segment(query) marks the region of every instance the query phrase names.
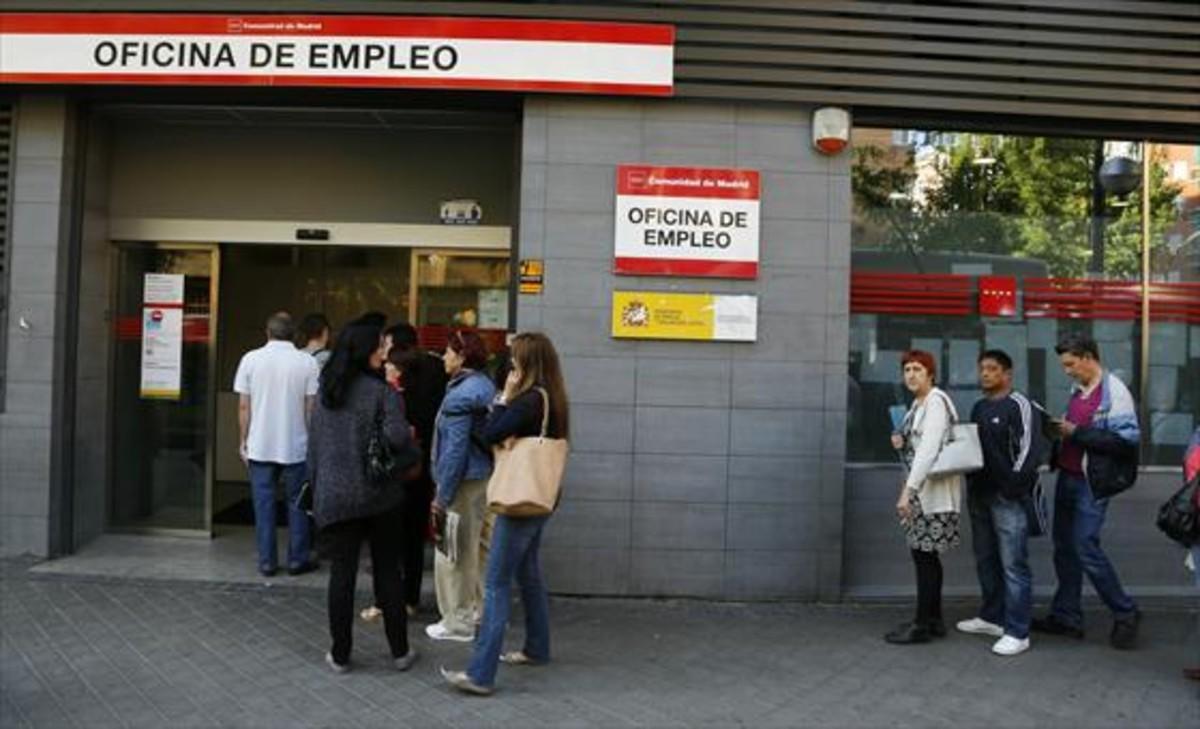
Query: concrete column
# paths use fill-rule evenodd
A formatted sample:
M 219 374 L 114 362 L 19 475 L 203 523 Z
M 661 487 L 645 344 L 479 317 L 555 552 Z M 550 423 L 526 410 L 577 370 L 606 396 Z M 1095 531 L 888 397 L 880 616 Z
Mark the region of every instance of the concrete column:
M 55 393 L 56 322 L 67 297 L 62 284 L 63 255 L 70 232 L 70 196 L 73 171 L 71 117 L 68 101 L 60 95 L 24 94 L 16 105 L 9 314 L 7 332 L 7 387 L 4 412 L 0 413 L 0 556 L 27 553 L 43 556 L 49 553 L 52 528 L 52 442 Z

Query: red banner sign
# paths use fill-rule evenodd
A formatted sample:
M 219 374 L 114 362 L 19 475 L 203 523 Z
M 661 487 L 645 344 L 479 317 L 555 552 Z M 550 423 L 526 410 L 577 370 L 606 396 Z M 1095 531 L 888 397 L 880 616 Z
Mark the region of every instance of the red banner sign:
M 525 20 L 368 16 L 141 14 L 104 13 L 0 13 L 0 83 L 178 85 L 248 85 L 398 87 L 650 95 L 672 94 L 674 28 L 662 25 Z

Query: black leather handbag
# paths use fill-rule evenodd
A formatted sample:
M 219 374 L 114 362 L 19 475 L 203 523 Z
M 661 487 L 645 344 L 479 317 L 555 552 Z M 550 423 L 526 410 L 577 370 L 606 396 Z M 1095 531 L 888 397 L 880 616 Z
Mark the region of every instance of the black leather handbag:
M 369 482 L 378 485 L 401 482 L 415 477 L 419 472 L 421 457 L 421 452 L 411 441 L 403 448 L 397 449 L 392 446 L 383 430 L 382 406 L 368 436 L 364 463 L 366 476 Z
M 1200 474 L 1186 483 L 1169 498 L 1159 509 L 1157 521 L 1158 528 L 1171 539 L 1186 547 L 1190 547 L 1200 541 L 1200 505 L 1197 501 L 1197 491 L 1200 487 Z

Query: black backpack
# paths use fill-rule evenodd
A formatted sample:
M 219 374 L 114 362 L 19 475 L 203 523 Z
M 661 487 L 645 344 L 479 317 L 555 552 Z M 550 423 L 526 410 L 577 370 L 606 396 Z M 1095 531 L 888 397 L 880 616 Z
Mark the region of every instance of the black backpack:
M 1157 527 L 1171 539 L 1186 547 L 1191 547 L 1200 541 L 1200 507 L 1197 503 L 1197 491 L 1200 487 L 1200 474 L 1197 474 L 1177 491 L 1160 507 L 1157 520 Z

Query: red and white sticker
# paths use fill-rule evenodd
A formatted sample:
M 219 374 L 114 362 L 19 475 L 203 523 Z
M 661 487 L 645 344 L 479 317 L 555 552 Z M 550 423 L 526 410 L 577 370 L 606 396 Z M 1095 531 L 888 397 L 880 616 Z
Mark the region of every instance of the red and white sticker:
M 752 279 L 757 278 L 759 255 L 760 176 L 757 171 L 733 169 L 620 165 L 617 169 L 614 272 L 618 274 L 710 277 Z
M 244 85 L 401 87 L 646 95 L 672 94 L 674 27 L 662 25 L 554 21 L 376 16 L 310 16 L 82 13 L 1 13 L 0 18 L 0 83 L 171 85 Z

